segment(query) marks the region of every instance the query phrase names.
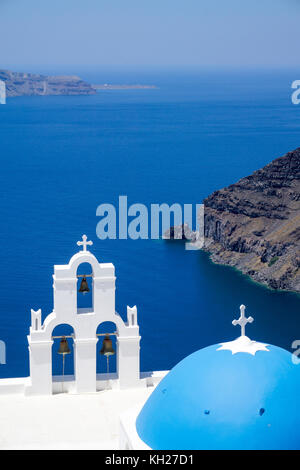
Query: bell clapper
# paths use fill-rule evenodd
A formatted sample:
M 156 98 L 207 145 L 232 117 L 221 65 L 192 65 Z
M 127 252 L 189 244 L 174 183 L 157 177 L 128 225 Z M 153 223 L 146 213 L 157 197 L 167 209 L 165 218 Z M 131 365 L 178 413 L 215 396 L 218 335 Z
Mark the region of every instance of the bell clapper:
M 112 342 L 110 338 L 109 334 L 106 334 L 104 339 L 103 342 L 102 347 L 100 351 L 100 354 L 105 355 L 107 360 L 107 375 L 109 372 L 109 356 L 114 355 L 115 353 L 115 351 L 112 346 Z
M 65 363 L 65 355 L 71 353 L 68 342 L 65 336 L 63 336 L 60 342 L 59 351 L 58 349 L 58 354 L 61 354 L 62 356 L 62 394 L 64 391 L 64 381 Z
M 62 355 L 63 365 L 63 372 L 62 387 L 62 394 L 64 391 L 64 376 L 65 360 L 65 354 Z

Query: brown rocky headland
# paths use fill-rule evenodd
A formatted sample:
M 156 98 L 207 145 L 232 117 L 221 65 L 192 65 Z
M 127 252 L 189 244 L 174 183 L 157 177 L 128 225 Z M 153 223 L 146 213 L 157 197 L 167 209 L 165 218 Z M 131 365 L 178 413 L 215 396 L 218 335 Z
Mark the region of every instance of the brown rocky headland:
M 272 288 L 300 292 L 300 147 L 275 160 L 261 169 L 233 184 L 225 188 L 215 192 L 204 200 L 205 210 L 205 242 L 204 249 L 210 253 L 213 261 L 222 264 L 233 266 L 249 276 L 254 280 Z

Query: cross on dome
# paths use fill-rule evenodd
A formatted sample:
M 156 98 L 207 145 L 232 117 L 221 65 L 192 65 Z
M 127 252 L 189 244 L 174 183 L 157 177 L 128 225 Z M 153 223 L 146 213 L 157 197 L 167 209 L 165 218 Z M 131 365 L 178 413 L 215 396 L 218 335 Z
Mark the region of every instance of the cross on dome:
M 254 356 L 257 351 L 265 351 L 270 352 L 267 348 L 268 344 L 266 344 L 250 340 L 245 334 L 245 328 L 246 324 L 251 323 L 255 320 L 251 317 L 245 317 L 245 311 L 246 307 L 242 304 L 240 307 L 240 318 L 237 320 L 233 320 L 232 323 L 234 326 L 239 325 L 241 328 L 241 336 L 236 339 L 236 340 L 220 344 L 220 346 L 216 351 L 224 350 L 228 350 L 232 352 L 232 354 L 240 353 L 241 352 L 248 353 Z
M 85 252 L 87 251 L 87 245 L 93 245 L 93 242 L 91 241 L 87 241 L 87 236 L 84 234 L 82 237 L 82 241 L 77 241 L 77 245 L 83 247 L 82 251 Z
M 255 320 L 251 317 L 251 316 L 247 318 L 245 316 L 245 309 L 246 309 L 245 305 L 241 305 L 240 308 L 240 316 L 238 320 L 233 320 L 232 323 L 234 326 L 239 325 L 241 326 L 241 336 L 245 336 L 245 328 L 246 324 L 251 323 Z

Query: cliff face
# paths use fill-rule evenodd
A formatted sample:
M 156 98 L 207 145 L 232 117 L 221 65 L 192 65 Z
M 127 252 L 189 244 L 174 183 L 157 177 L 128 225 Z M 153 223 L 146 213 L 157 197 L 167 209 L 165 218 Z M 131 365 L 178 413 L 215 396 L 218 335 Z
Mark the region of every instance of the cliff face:
M 300 148 L 275 160 L 263 168 L 244 178 L 231 186 L 215 192 L 204 201 L 205 207 L 205 249 L 211 253 L 212 260 L 219 263 L 234 266 L 257 281 L 265 284 L 272 288 L 277 289 L 291 290 L 300 292 Z
M 0 80 L 4 81 L 6 85 L 6 93 L 8 97 L 31 95 L 86 95 L 95 94 L 96 90 L 92 88 L 92 86 L 78 77 L 74 76 L 48 76 L 36 74 L 16 73 L 5 70 L 0 70 Z

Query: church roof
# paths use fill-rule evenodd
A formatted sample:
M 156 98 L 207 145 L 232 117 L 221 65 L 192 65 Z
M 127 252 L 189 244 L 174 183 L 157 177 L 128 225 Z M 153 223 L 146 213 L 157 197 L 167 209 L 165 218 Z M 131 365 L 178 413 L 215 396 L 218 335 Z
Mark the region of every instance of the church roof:
M 204 348 L 190 355 L 173 368 L 161 382 L 151 395 L 137 418 L 136 427 L 140 437 L 151 449 L 274 449 L 300 449 L 300 439 L 298 433 L 300 422 L 300 411 L 298 393 L 300 386 L 300 367 L 293 363 L 291 353 L 279 347 L 255 342 L 243 335 L 237 340 Z

